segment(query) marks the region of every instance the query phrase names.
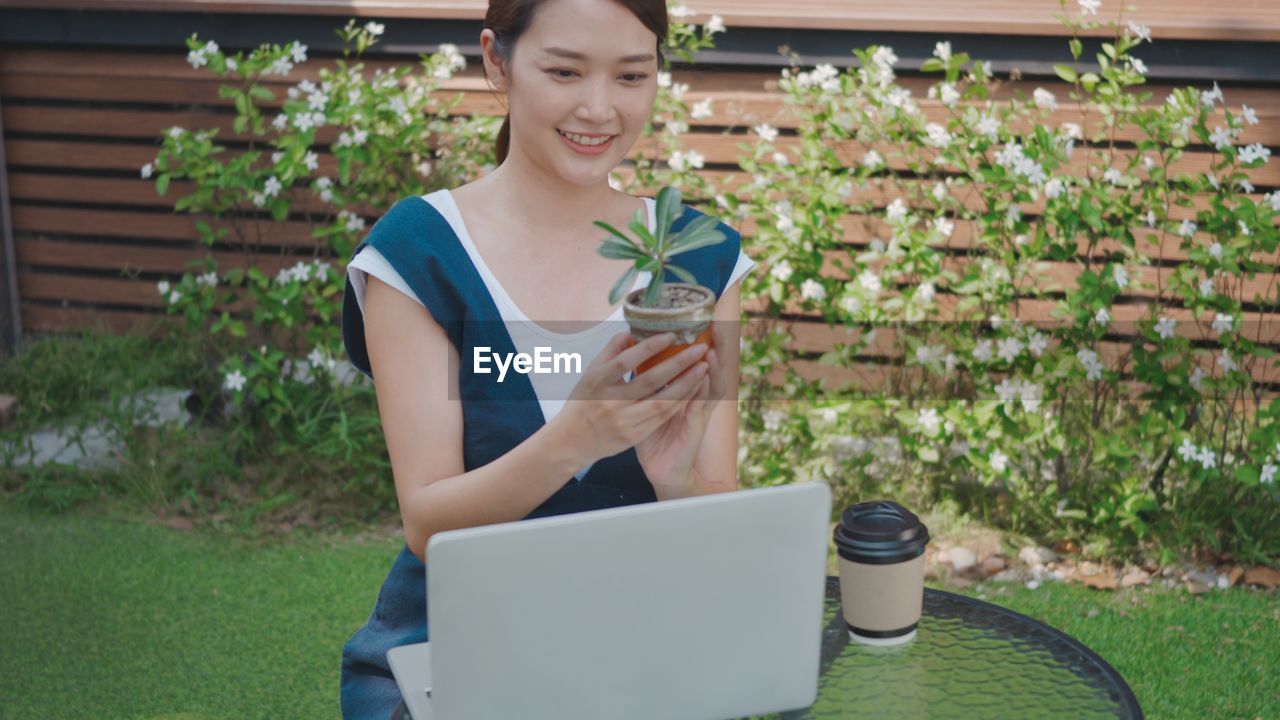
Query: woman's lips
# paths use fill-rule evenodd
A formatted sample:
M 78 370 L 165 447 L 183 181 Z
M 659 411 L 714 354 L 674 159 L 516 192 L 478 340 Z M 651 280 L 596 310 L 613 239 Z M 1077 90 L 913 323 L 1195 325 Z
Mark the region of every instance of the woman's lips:
M 603 153 L 611 146 L 612 140 L 617 136 L 610 136 L 608 140 L 598 145 L 590 146 L 580 144 L 570 139 L 561 131 L 557 130 L 557 135 L 572 149 L 580 154 L 589 155 L 598 155 Z

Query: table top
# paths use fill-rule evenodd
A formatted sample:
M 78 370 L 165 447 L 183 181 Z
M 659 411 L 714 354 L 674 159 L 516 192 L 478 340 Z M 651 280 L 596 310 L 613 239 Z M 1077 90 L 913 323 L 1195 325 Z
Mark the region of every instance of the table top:
M 1000 606 L 942 591 L 925 588 L 922 619 L 915 640 L 897 647 L 869 647 L 850 640 L 841 614 L 838 577 L 827 577 L 818 700 L 809 708 L 765 717 L 789 720 L 802 718 L 889 717 L 899 720 L 914 718 L 1023 718 L 1143 718 L 1140 706 L 1124 679 L 1102 658 L 1075 639 L 1040 622 Z

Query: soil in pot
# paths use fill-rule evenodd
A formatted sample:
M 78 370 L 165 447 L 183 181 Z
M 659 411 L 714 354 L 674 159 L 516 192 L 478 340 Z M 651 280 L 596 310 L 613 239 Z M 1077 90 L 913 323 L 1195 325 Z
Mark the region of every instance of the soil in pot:
M 644 290 L 636 290 L 627 296 L 624 308 L 624 314 L 631 328 L 633 344 L 659 333 L 672 332 L 676 334 L 676 342 L 638 366 L 636 373 L 640 374 L 696 343 L 712 348 L 712 321 L 715 305 L 715 295 L 711 290 L 702 286 L 682 283 L 672 283 L 665 285 L 657 303 L 652 308 L 640 305 Z

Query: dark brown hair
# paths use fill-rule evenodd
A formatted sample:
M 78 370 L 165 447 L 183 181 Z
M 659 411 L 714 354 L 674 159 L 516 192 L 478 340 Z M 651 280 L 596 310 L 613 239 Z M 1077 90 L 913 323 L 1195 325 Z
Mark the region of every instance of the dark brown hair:
M 492 30 L 495 35 L 494 48 L 504 63 L 509 63 L 517 40 L 531 24 L 537 8 L 543 0 L 490 0 L 484 21 L 484 28 Z M 657 62 L 660 70 L 664 63 L 662 47 L 666 40 L 669 20 L 665 0 L 613 0 L 632 12 L 657 38 Z M 502 164 L 508 154 L 510 138 L 510 120 L 509 115 L 504 120 L 496 142 L 496 165 Z

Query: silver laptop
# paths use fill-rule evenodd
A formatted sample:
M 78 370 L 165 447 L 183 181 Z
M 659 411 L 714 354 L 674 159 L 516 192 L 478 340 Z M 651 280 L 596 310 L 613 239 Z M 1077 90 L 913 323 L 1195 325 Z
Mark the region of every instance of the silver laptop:
M 428 643 L 393 648 L 387 656 L 407 706 L 416 720 L 460 720 L 501 718 L 718 720 L 809 707 L 817 695 L 831 493 L 826 483 L 805 483 L 689 498 L 437 533 L 428 541 Z

